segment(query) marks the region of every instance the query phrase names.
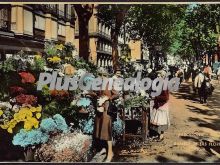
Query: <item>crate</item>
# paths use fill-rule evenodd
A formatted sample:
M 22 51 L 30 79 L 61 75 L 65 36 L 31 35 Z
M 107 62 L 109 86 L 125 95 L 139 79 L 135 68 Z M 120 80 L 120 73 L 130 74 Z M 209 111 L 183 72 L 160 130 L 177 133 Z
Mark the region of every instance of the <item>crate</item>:
M 122 115 L 122 119 L 124 124 L 123 141 L 124 143 L 127 138 L 141 138 L 144 142 L 149 132 L 149 108 L 146 108 L 142 106 L 134 106 L 129 109 L 130 113 L 129 117 L 127 116 L 126 115 L 125 109 L 123 109 Z M 136 127 L 135 129 L 135 126 L 139 126 L 141 129 L 139 133 Z M 128 126 L 130 126 L 130 130 L 129 128 Z

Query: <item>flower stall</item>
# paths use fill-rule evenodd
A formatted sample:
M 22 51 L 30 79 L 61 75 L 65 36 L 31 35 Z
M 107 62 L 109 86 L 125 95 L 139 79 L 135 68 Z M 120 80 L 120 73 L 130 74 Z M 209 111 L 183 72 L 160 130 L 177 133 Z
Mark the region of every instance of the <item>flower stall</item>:
M 31 56 L 22 51 L 17 53 L 17 55 L 7 57 L 5 61 L 0 61 L 0 75 L 1 79 L 0 90 L 0 141 L 2 148 L 0 155 L 5 155 L 5 157 L 0 157 L 0 159 L 9 160 L 31 161 L 50 162 L 82 162 L 89 161 L 93 156 L 93 133 L 96 104 L 96 99 L 91 95 L 89 91 L 80 89 L 72 90 L 51 90 L 49 85 L 44 85 L 41 90 L 37 90 L 38 80 L 41 73 L 52 73 L 56 71 L 59 77 L 74 76 L 80 77 L 86 73 L 93 74 L 82 79 L 84 84 L 90 83 L 98 74 L 98 68 L 90 62 L 86 62 L 72 53 L 75 47 L 69 43 L 65 44 L 56 44 L 52 42 L 46 42 L 44 52 Z M 124 114 L 118 113 L 116 121 L 113 124 L 113 137 L 116 139 L 121 138 L 125 130 L 125 117 L 130 116 L 129 112 L 132 106 L 139 103 L 143 105 L 147 104 L 147 96 L 140 92 L 139 94 L 135 93 L 129 100 L 130 93 L 124 93 L 128 99 L 124 101 L 121 96 L 116 102 L 118 108 L 123 110 Z M 130 69 L 132 65 L 128 63 L 121 65 L 127 76 L 132 76 L 134 68 Z M 9 152 L 10 155 L 4 154 Z
M 37 90 L 38 80 L 40 73 L 51 73 L 55 70 L 60 77 L 69 76 L 81 76 L 85 73 L 92 73 L 93 77 L 84 77 L 84 83 L 90 82 L 94 77 L 98 75 L 98 68 L 91 63 L 86 62 L 78 57 L 74 57 L 72 52 L 76 48 L 69 43 L 65 44 L 56 44 L 52 42 L 46 42 L 44 53 L 38 53 L 34 56 L 28 55 L 23 51 L 17 53 L 16 55 L 7 57 L 5 61 L 0 61 L 0 75 L 1 79 L 0 90 L 0 141 L 2 150 L 0 155 L 6 155 L 6 157 L 0 157 L 0 159 L 11 160 L 51 162 L 49 161 L 62 162 L 76 162 L 89 161 L 93 154 L 92 143 L 93 145 L 92 137 L 94 124 L 95 108 L 93 97 L 89 96 L 87 91 L 78 89 L 76 90 L 50 90 L 49 85 L 44 85 L 42 90 Z M 123 131 L 122 121 L 119 117 L 114 124 L 114 136 L 121 136 Z M 10 155 L 5 154 L 10 152 Z

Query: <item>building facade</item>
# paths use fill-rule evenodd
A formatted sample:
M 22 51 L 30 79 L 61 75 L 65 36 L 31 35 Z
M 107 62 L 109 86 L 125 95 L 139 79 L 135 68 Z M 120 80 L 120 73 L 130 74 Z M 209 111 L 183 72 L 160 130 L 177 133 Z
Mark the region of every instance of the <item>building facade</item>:
M 95 6 L 94 9 L 92 17 L 90 19 L 89 24 L 89 28 L 90 48 L 90 61 L 96 65 L 99 66 L 105 67 L 112 66 L 112 49 L 111 32 L 112 28 L 115 28 L 111 25 L 109 25 L 104 21 L 100 18 L 98 16 L 97 6 Z M 118 50 L 119 56 L 121 56 L 122 48 L 124 44 L 129 44 L 130 41 L 130 39 L 128 33 L 123 33 L 119 35 L 118 39 L 119 47 L 118 45 Z M 79 47 L 79 41 L 78 37 L 79 33 L 78 20 L 76 15 L 75 32 L 75 40 L 74 44 L 78 49 Z M 138 52 L 139 48 L 141 49 L 140 47 L 138 48 L 135 46 L 141 46 L 135 43 L 133 47 L 132 45 L 133 50 L 134 53 Z M 134 44 L 132 43 L 130 45 Z
M 44 48 L 44 41 L 54 41 L 59 43 L 63 43 L 68 42 L 74 43 L 74 27 L 75 19 L 74 10 L 71 5 L 62 4 L 56 5 L 58 4 L 35 5 L 29 4 L 20 4 L 16 3 L 11 5 L 0 5 L 0 50 L 1 56 L 8 54 L 12 54 L 22 50 L 31 53 L 42 52 Z
M 78 50 L 79 46 L 79 38 L 78 20 L 73 5 L 68 4 L 43 4 L 45 5 L 16 3 L 17 4 L 4 5 L 0 5 L 0 52 L 1 58 L 4 58 L 6 54 L 15 54 L 22 50 L 31 54 L 36 54 L 36 52 L 43 52 L 44 46 L 45 41 L 53 41 L 59 43 L 65 43 L 70 42 L 75 45 Z M 92 17 L 90 18 L 89 25 L 90 49 L 90 58 L 89 60 L 98 66 L 112 66 L 112 50 L 111 33 L 112 25 L 109 25 L 100 18 L 98 18 L 97 9 L 97 5 L 95 5 Z M 119 35 L 118 40 L 119 45 L 118 50 L 119 56 L 123 55 L 122 54 L 122 48 L 124 44 L 128 45 L 131 50 L 132 61 L 141 59 L 142 51 L 142 45 L 140 41 L 136 40 L 130 40 L 129 34 L 124 31 Z

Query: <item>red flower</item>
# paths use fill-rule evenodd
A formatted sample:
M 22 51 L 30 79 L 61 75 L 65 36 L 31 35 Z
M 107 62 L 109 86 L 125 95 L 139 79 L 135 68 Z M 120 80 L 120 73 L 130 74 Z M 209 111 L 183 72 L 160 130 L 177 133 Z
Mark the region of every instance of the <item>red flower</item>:
M 17 86 L 13 86 L 11 87 L 10 88 L 10 95 L 15 96 L 21 94 L 25 94 L 27 92 L 24 88 Z
M 27 72 L 20 72 L 19 75 L 20 75 L 22 79 L 22 83 L 34 83 L 35 82 L 35 78 L 31 73 Z
M 50 91 L 50 93 L 52 97 L 56 97 L 57 99 L 61 99 L 61 100 L 69 97 L 69 95 L 68 91 L 62 90 L 54 90 Z
M 37 103 L 37 97 L 36 97 L 32 95 L 27 95 L 21 94 L 17 96 L 16 95 L 16 99 L 15 97 L 17 103 L 22 104 L 28 104 L 33 105 Z

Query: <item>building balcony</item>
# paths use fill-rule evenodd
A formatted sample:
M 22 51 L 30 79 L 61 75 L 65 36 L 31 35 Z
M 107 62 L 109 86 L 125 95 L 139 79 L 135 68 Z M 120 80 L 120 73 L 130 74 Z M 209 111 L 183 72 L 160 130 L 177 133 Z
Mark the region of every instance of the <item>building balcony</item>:
M 100 53 L 105 54 L 112 55 L 112 51 L 111 53 L 110 49 L 103 49 L 99 47 L 97 47 L 97 52 Z

